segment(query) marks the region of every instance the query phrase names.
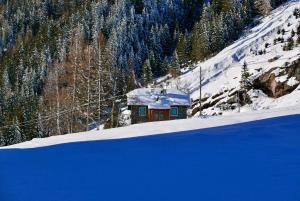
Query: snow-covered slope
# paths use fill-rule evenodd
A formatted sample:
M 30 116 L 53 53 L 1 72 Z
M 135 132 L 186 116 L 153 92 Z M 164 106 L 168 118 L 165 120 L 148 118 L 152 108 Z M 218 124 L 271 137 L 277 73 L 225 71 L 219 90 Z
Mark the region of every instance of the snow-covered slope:
M 231 114 L 231 115 L 211 117 L 207 118 L 196 118 L 183 120 L 179 120 L 160 122 L 154 122 L 141 124 L 137 124 L 125 127 L 118 128 L 105 130 L 84 132 L 82 133 L 72 134 L 57 136 L 53 136 L 48 138 L 38 139 L 6 147 L 0 147 L 0 149 L 23 148 L 31 148 L 42 147 L 59 144 L 88 141 L 102 140 L 119 139 L 137 137 L 163 134 L 194 130 L 206 128 L 216 127 L 258 120 L 276 117 L 296 114 L 300 114 L 300 106 L 295 107 L 289 107 L 285 108 L 273 109 L 266 111 L 259 111 L 240 113 Z
M 183 132 L 172 135 L 164 135 L 120 140 L 73 143 L 35 149 L 18 150 L 20 149 L 0 150 L 0 201 L 7 201 L 299 201 L 300 195 L 300 134 L 300 114 L 291 116 L 282 117 L 222 127 Z
M 289 51 L 283 51 L 283 46 L 286 44 L 287 38 L 291 36 L 292 30 L 296 31 L 300 23 L 293 14 L 295 8 L 300 8 L 300 0 L 292 0 L 272 12 L 270 16 L 261 19 L 259 25 L 245 32 L 244 36 L 215 56 L 203 62 L 197 64 L 198 67 L 186 73 L 175 80 L 170 80 L 169 88 L 184 88 L 191 92 L 191 96 L 195 100 L 199 98 L 199 70 L 201 65 L 204 76 L 203 96 L 210 96 L 228 89 L 238 88 L 241 75 L 241 67 L 245 61 L 247 62 L 251 74 L 253 74 L 252 79 L 275 67 L 281 67 L 300 58 L 300 44 Z M 282 107 L 300 104 L 300 86 L 298 89 L 286 96 L 277 99 L 269 98 L 261 93 L 258 99 L 253 100 L 253 104 L 250 109 L 256 109 Z M 275 45 L 273 40 L 279 37 L 283 37 L 286 41 L 283 43 L 277 42 Z M 283 29 L 286 31 L 284 35 L 276 33 Z M 294 80 L 288 80 L 289 83 L 293 84 Z M 297 33 L 293 38 L 297 41 Z M 260 56 L 258 53 L 265 50 Z M 249 110 L 249 107 L 241 110 Z M 269 61 L 273 59 L 275 61 Z

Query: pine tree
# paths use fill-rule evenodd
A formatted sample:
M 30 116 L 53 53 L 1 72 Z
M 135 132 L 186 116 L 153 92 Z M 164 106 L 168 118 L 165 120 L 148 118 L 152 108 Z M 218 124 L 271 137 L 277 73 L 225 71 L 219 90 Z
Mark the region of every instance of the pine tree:
M 37 128 L 37 136 L 38 138 L 42 138 L 46 136 L 44 127 L 44 123 L 42 118 L 41 113 L 38 113 L 38 117 Z
M 180 66 L 183 67 L 187 66 L 190 59 L 191 47 L 191 43 L 189 35 L 187 31 L 186 30 L 185 34 L 181 33 L 179 36 L 178 42 L 176 46 L 176 50 L 178 54 L 178 58 Z
M 291 37 L 294 37 L 296 33 L 292 28 L 291 35 Z
M 221 19 L 219 21 L 219 18 L 214 18 L 212 21 L 212 25 L 211 42 L 212 52 L 221 50 L 224 46 L 223 42 L 224 42 L 223 38 L 222 37 L 222 31 L 221 33 L 222 27 L 223 29 L 221 22 L 220 23 Z
M 254 6 L 257 13 L 261 15 L 265 15 L 263 16 L 269 15 L 272 9 L 271 1 L 269 0 L 255 0 L 254 2 Z
M 293 49 L 294 45 L 294 39 L 291 37 L 290 36 L 287 40 L 287 43 L 284 45 L 283 50 L 285 51 L 289 51 Z
M 184 35 L 185 34 L 181 33 L 179 35 L 178 41 L 176 46 L 176 50 L 178 54 L 178 58 L 180 62 L 180 64 L 186 63 L 185 62 L 186 57 L 185 54 L 185 50 L 184 39 Z
M 146 59 L 142 68 L 143 84 L 146 85 L 150 84 L 152 82 L 153 78 L 151 66 L 150 61 L 149 59 Z
M 126 92 L 132 91 L 132 90 L 136 89 L 138 85 L 136 79 L 134 70 L 130 69 L 132 70 L 129 70 L 126 77 L 126 81 L 127 85 L 126 88 Z
M 169 68 L 169 72 L 173 78 L 174 78 L 178 77 L 181 73 L 179 61 L 177 51 L 175 51 L 172 59 L 172 62 Z
M 17 118 L 16 118 L 13 125 L 9 128 L 7 135 L 6 144 L 9 145 L 15 144 L 19 143 L 23 141 L 23 137 L 21 133 L 21 130 L 19 126 L 19 122 Z
M 119 111 L 119 105 L 118 101 L 114 100 L 116 101 L 113 101 L 111 116 L 110 123 L 110 128 L 113 128 L 118 127 Z
M 6 140 L 3 132 L 3 129 L 1 129 L 0 132 L 0 147 L 3 146 L 7 145 L 6 144 Z
M 212 6 L 214 10 L 214 11 L 218 13 L 222 11 L 225 12 L 229 10 L 230 10 L 230 9 L 232 6 L 232 1 L 228 0 L 216 0 L 212 1 Z
M 241 76 L 240 87 L 242 91 L 247 91 L 252 88 L 252 85 L 250 79 L 250 74 L 248 68 L 248 66 L 246 62 L 245 61 L 242 67 Z
M 162 71 L 164 75 L 168 73 L 169 71 L 169 62 L 167 57 L 165 57 L 162 65 Z
M 213 14 L 214 14 L 210 5 L 211 4 L 203 5 L 203 9 L 200 21 L 196 23 L 192 32 L 192 57 L 194 61 L 198 61 L 204 59 L 212 53 L 213 49 L 211 45 L 212 27 L 211 21 L 212 21 Z

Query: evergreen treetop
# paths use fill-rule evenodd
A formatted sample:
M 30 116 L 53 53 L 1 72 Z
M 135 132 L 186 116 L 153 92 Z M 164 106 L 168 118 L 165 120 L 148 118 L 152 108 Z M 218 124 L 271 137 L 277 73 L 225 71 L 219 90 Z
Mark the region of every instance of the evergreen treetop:
M 245 62 L 247 61 L 245 61 L 242 67 L 241 74 L 240 87 L 242 91 L 247 91 L 251 89 L 252 88 L 252 84 L 250 79 L 250 75 L 247 63 Z

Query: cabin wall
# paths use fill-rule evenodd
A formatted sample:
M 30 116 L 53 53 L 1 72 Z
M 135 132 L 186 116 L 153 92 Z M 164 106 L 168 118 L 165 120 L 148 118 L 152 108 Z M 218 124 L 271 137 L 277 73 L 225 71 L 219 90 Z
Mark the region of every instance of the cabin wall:
M 187 112 L 188 108 L 184 106 L 176 106 L 178 109 L 178 115 L 177 117 L 171 116 L 170 115 L 170 120 L 182 119 L 186 119 L 187 117 Z
M 144 123 L 149 121 L 148 116 L 148 108 L 146 105 L 147 110 L 146 111 L 146 116 L 144 117 L 139 116 L 139 107 L 142 107 L 142 105 L 138 106 L 130 106 L 131 114 L 131 124 Z
M 145 107 L 142 105 L 138 105 L 140 106 L 129 106 L 129 108 L 131 111 L 131 124 L 143 123 L 152 121 L 153 119 L 153 112 L 154 110 L 149 110 L 147 106 L 145 106 L 146 108 L 146 113 L 147 115 L 145 117 L 139 116 L 139 107 Z M 176 106 L 178 109 L 178 116 L 176 117 L 170 116 L 170 110 L 155 110 L 165 112 L 164 113 L 165 120 L 171 120 L 182 119 L 186 119 L 187 117 L 187 111 L 188 107 L 184 106 Z

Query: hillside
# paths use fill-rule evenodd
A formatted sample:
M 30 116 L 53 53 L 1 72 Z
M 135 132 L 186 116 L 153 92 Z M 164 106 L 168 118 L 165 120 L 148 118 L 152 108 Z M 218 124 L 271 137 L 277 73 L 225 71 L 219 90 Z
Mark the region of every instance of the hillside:
M 250 99 L 240 111 L 258 110 L 272 108 L 291 106 L 300 104 L 300 91 L 299 84 L 300 80 L 299 67 L 300 52 L 299 37 L 299 32 L 300 20 L 299 15 L 300 1 L 293 0 L 276 9 L 268 16 L 263 18 L 257 19 L 258 25 L 245 31 L 243 36 L 231 45 L 227 47 L 215 56 L 203 62 L 198 63 L 192 70 L 186 70 L 183 75 L 176 79 L 171 79 L 166 81 L 169 87 L 178 88 L 182 89 L 191 93 L 192 97 L 195 101 L 193 107 L 193 115 L 198 115 L 199 107 L 197 103 L 199 100 L 199 71 L 201 65 L 203 78 L 202 83 L 202 97 L 203 113 L 207 115 L 215 115 L 233 112 L 238 110 L 238 105 L 236 98 L 237 93 L 240 89 L 241 71 L 244 64 L 246 61 L 250 75 L 250 79 L 254 86 L 247 94 Z M 291 48 L 286 48 L 289 44 L 292 39 L 293 41 Z

